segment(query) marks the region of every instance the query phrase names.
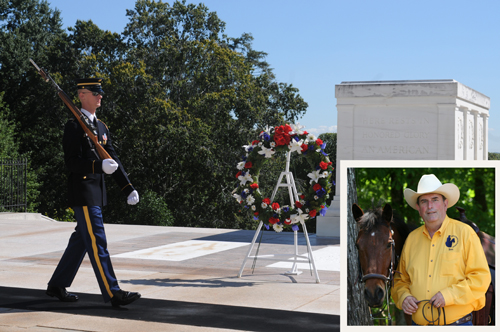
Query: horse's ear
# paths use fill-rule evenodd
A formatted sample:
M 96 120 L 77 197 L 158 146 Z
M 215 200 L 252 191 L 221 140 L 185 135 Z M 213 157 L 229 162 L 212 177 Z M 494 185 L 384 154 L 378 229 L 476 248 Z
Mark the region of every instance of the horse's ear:
M 391 206 L 389 205 L 391 204 L 386 204 L 383 209 L 383 211 L 382 216 L 385 221 L 389 223 L 392 221 L 393 215 L 393 211 Z
M 364 213 L 362 209 L 356 204 L 353 204 L 352 207 L 352 211 L 355 221 L 358 222 L 363 215 Z

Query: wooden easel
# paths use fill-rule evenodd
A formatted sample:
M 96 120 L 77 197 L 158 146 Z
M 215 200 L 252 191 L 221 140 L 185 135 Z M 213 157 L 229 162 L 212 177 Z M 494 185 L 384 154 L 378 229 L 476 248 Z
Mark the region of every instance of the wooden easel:
M 315 264 L 306 226 L 303 220 L 301 222 L 307 245 L 308 257 L 303 257 L 298 254 L 298 239 L 297 230 L 294 231 L 294 240 L 295 254 L 284 254 L 258 255 L 252 256 L 251 254 L 257 238 L 263 226 L 263 222 L 261 220 L 256 231 L 246 256 L 243 261 L 243 262 L 237 278 L 241 278 L 246 263 L 249 258 L 273 261 L 288 261 L 287 258 L 294 258 L 292 269 L 284 274 L 289 275 L 298 275 L 302 273 L 297 267 L 297 263 L 306 262 L 311 264 L 316 278 L 316 283 L 320 283 L 319 276 Z M 290 152 L 287 152 L 286 168 L 284 172 L 281 172 L 279 179 L 275 187 L 271 197 L 271 201 L 272 203 L 279 187 L 288 187 L 289 197 L 292 209 L 294 206 L 294 202 L 299 200 L 299 199 L 292 172 L 289 171 L 290 159 Z M 286 183 L 282 183 L 283 177 L 286 177 Z

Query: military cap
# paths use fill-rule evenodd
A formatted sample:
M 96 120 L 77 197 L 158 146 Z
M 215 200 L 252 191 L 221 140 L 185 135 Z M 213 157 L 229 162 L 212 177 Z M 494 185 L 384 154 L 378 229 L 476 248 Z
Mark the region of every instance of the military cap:
M 84 79 L 79 79 L 75 80 L 77 85 L 77 89 L 87 89 L 93 92 L 97 92 L 104 95 L 104 91 L 103 91 L 101 86 L 102 78 L 82 78 Z

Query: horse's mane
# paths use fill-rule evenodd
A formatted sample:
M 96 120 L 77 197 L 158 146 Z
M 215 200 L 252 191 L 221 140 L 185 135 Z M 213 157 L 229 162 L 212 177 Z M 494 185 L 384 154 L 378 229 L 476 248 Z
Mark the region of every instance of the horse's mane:
M 361 230 L 368 232 L 372 230 L 377 224 L 384 222 L 382 215 L 383 211 L 381 207 L 376 207 L 376 208 L 366 211 L 360 219 L 359 218 L 358 224 Z M 408 225 L 404 221 L 404 219 L 395 211 L 393 211 L 393 217 L 391 223 L 391 227 L 397 230 L 401 236 L 405 239 L 411 231 Z

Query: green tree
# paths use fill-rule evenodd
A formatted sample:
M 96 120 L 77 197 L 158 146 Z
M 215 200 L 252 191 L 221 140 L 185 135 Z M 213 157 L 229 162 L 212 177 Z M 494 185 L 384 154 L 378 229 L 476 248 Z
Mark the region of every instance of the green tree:
M 3 24 L 0 37 L 7 47 L 0 49 L 0 58 L 10 56 L 0 70 L 0 82 L 19 80 L 21 89 L 9 88 L 8 95 L 17 100 L 12 119 L 21 125 L 16 130 L 23 151 L 37 151 L 34 162 L 45 192 L 40 199 L 40 210 L 50 216 L 66 214 L 65 182 L 66 177 L 60 144 L 64 124 L 71 115 L 49 85 L 44 83 L 26 60 L 30 56 L 50 71 L 55 81 L 70 95 L 74 87 L 73 77 L 103 77 L 106 94 L 97 116 L 110 127 L 117 151 L 134 184 L 151 208 L 161 206 L 164 212 L 171 208 L 176 225 L 215 227 L 253 227 L 250 223 L 236 219 L 238 207 L 230 195 L 236 184 L 235 166 L 243 152 L 242 146 L 252 140 L 262 128 L 292 122 L 306 111 L 307 105 L 293 86 L 276 81 L 271 69 L 264 59 L 266 54 L 252 49 L 252 37 L 248 33 L 236 39 L 223 35 L 225 23 L 203 4 L 195 5 L 177 1 L 171 5 L 160 1 L 138 0 L 133 10 L 127 11 L 129 22 L 122 35 L 101 30 L 91 21 L 77 21 L 67 34 L 60 29 L 59 13 L 49 9 L 45 1 L 1 1 L 0 13 Z M 109 221 L 144 223 L 150 222 L 124 208 L 125 200 L 110 180 Z M 46 20 L 48 24 L 24 34 L 19 31 L 28 29 L 28 17 L 35 21 Z M 16 51 L 12 42 L 17 38 L 33 47 L 13 56 Z M 10 28 L 9 15 L 20 17 L 16 28 Z M 22 74 L 14 77 L 10 74 L 14 67 Z M 46 43 L 42 46 L 35 41 L 34 35 Z
M 31 212 L 35 212 L 38 204 L 37 201 L 39 194 L 38 190 L 39 186 L 36 175 L 29 161 L 29 154 L 22 155 L 19 152 L 18 144 L 15 140 L 15 124 L 9 120 L 9 108 L 3 100 L 4 92 L 0 92 L 0 162 L 8 160 L 27 160 L 28 164 L 26 170 L 26 185 L 27 211 Z M 0 194 L 6 194 L 3 190 Z
M 417 226 L 423 223 L 417 211 L 408 206 L 404 199 L 403 192 L 405 188 L 416 190 L 420 177 L 424 174 L 435 174 L 442 183 L 454 183 L 460 189 L 460 198 L 456 205 L 465 209 L 467 217 L 478 225 L 482 231 L 494 235 L 495 215 L 495 205 L 494 186 L 489 184 L 495 183 L 495 168 L 490 168 L 384 168 L 360 168 L 356 170 L 358 197 L 361 208 L 368 209 L 382 201 L 390 203 L 394 209 L 403 217 L 407 223 Z M 448 210 L 448 216 L 455 219 L 459 219 L 459 212 L 453 207 Z
M 495 153 L 489 152 L 488 155 L 488 160 L 500 160 L 500 153 Z

